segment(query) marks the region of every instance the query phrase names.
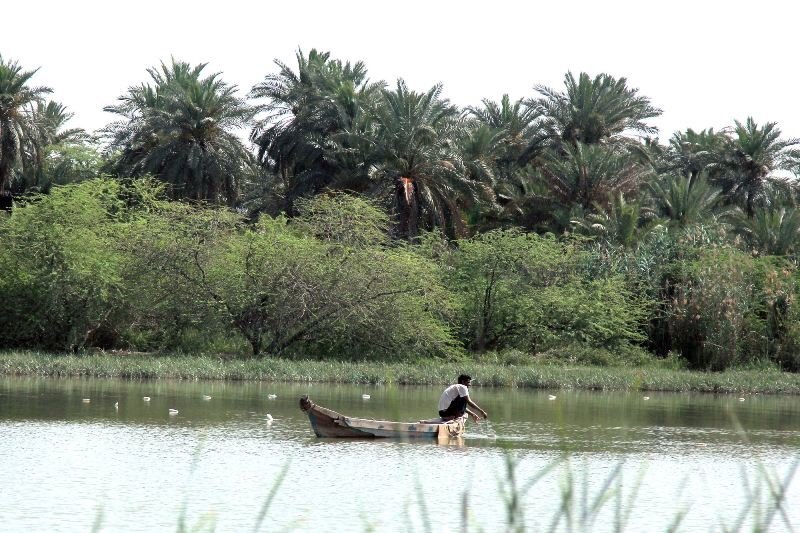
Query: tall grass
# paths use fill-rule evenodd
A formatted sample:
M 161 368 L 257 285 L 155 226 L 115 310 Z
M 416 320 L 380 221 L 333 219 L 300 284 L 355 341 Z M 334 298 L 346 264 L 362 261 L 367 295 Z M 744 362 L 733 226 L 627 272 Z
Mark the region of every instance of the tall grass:
M 142 379 L 208 380 L 297 382 L 318 382 L 360 384 L 441 385 L 452 382 L 453 377 L 465 372 L 474 376 L 478 386 L 557 389 L 622 390 L 733 393 L 747 394 L 758 393 L 800 394 L 800 374 L 785 373 L 773 368 L 728 370 L 723 372 L 703 372 L 653 367 L 607 367 L 542 364 L 509 365 L 491 363 L 430 361 L 411 363 L 356 362 L 273 359 L 226 359 L 208 356 L 168 355 L 127 355 L 109 354 L 63 355 L 28 351 L 30 352 L 0 352 L 0 375 Z
M 505 469 L 500 473 L 499 488 L 502 498 L 503 532 L 522 533 L 527 531 L 558 532 L 576 532 L 605 531 L 619 533 L 626 531 L 659 531 L 652 525 L 630 522 L 630 518 L 637 505 L 636 498 L 641 489 L 642 469 L 632 484 L 628 485 L 623 478 L 623 462 L 618 463 L 606 476 L 597 488 L 591 489 L 587 471 L 575 467 L 570 456 L 565 455 L 537 471 L 527 479 L 519 479 L 520 458 L 511 451 L 505 450 Z M 786 496 L 796 473 L 800 461 L 795 461 L 783 478 L 762 467 L 756 480 L 744 479 L 745 502 L 737 516 L 729 523 L 728 517 L 717 517 L 719 531 L 734 532 L 750 531 L 760 533 L 774 530 L 794 531 L 787 509 L 788 503 Z M 435 530 L 430 520 L 431 509 L 417 479 L 416 488 L 417 507 L 406 505 L 406 523 L 401 525 L 394 524 L 391 530 L 415 531 L 414 523 L 420 524 L 423 531 L 429 533 Z M 542 525 L 532 526 L 525 516 L 525 509 L 531 509 L 531 499 L 541 500 L 543 493 L 557 499 L 552 515 L 539 517 Z M 256 518 L 252 531 L 265 531 L 264 519 L 283 483 L 289 467 L 288 462 L 275 480 Z M 466 489 L 461 498 L 462 505 L 460 531 L 464 533 L 486 531 L 478 519 L 468 512 L 472 494 Z M 190 529 L 186 526 L 185 505 L 178 518 L 177 531 L 215 531 L 217 523 L 200 517 Z M 681 525 L 691 512 L 688 508 L 674 511 L 672 516 L 667 516 L 668 524 L 663 531 L 670 532 L 682 531 Z M 554 471 L 560 474 L 559 490 L 550 492 L 542 490 L 533 495 L 533 488 Z M 371 523 L 363 518 L 362 531 L 382 530 L 380 524 Z M 98 512 L 93 531 L 98 531 L 103 519 L 102 512 Z M 647 512 L 660 512 L 654 509 Z
M 552 496 L 559 499 L 551 517 L 543 517 L 548 527 L 539 526 L 535 530 L 548 532 L 563 531 L 571 532 L 608 531 L 614 532 L 656 530 L 644 524 L 630 524 L 630 517 L 636 506 L 636 498 L 641 489 L 643 469 L 630 486 L 623 482 L 623 462 L 618 463 L 606 476 L 596 490 L 591 491 L 587 472 L 576 469 L 570 457 L 566 455 L 546 466 L 524 481 L 518 479 L 517 470 L 519 459 L 511 451 L 505 450 L 506 468 L 500 481 L 505 509 L 505 531 L 520 533 L 531 530 L 524 514 L 525 503 L 532 488 L 555 468 L 561 472 L 560 490 Z M 787 509 L 789 503 L 785 497 L 800 464 L 798 458 L 782 478 L 759 463 L 757 479 L 749 480 L 745 477 L 743 486 L 745 503 L 731 523 L 727 523 L 727 517 L 717 518 L 719 528 L 723 531 L 740 531 L 767 532 L 775 528 L 782 531 L 794 531 Z M 689 509 L 676 510 L 669 519 L 668 532 L 681 531 L 681 524 L 691 513 Z M 479 526 L 467 520 L 462 522 L 461 531 L 481 530 Z M 469 498 L 465 493 L 464 502 Z M 541 491 L 536 497 L 541 498 Z

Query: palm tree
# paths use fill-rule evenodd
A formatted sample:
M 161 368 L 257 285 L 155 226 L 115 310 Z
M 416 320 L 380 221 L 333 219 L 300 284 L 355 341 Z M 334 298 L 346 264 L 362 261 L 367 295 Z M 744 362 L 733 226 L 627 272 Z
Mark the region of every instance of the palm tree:
M 374 193 L 380 196 L 399 217 L 398 235 L 411 239 L 416 237 L 421 227 L 442 227 L 451 235 L 463 234 L 465 230 L 462 211 L 486 192 L 480 183 L 470 179 L 456 151 L 456 144 L 463 122 L 458 119 L 459 110 L 446 99 L 441 98 L 442 86 L 437 84 L 424 93 L 410 91 L 403 80 L 398 80 L 396 90 L 384 92 L 375 112 L 375 143 L 373 179 L 375 186 Z
M 257 123 L 251 133 L 251 139 L 258 148 L 257 157 L 262 166 L 274 173 L 278 179 L 276 186 L 285 197 L 285 210 L 292 212 L 294 199 L 316 193 L 327 187 L 357 189 L 366 186 L 370 163 L 367 158 L 371 148 L 360 143 L 370 138 L 366 133 L 371 127 L 371 109 L 385 84 L 368 82 L 366 66 L 361 61 L 354 64 L 331 59 L 329 54 L 312 49 L 307 58 L 300 50 L 297 54 L 297 71 L 276 59 L 279 73 L 267 75 L 263 82 L 254 86 L 250 93 L 251 98 L 267 100 L 259 109 L 267 115 Z
M 631 248 L 658 225 L 658 221 L 639 202 L 628 202 L 622 193 L 618 192 L 610 196 L 607 207 L 595 204 L 595 212 L 571 221 L 577 230 L 585 234 L 599 236 L 610 244 L 620 246 L 624 248 Z
M 544 138 L 541 134 L 540 117 L 536 109 L 525 105 L 524 100 L 520 99 L 512 104 L 508 95 L 504 94 L 499 103 L 486 99 L 482 100 L 483 108 L 468 107 L 466 112 L 481 124 L 495 131 L 499 137 L 496 149 L 496 164 L 499 177 L 503 180 L 513 173 L 515 169 L 525 165 L 535 156 L 544 145 Z
M 505 134 L 501 131 L 482 124 L 476 126 L 471 124 L 465 127 L 458 140 L 458 154 L 465 169 L 470 179 L 488 184 L 494 184 L 497 174 L 497 159 L 504 148 Z
M 725 213 L 720 207 L 721 190 L 712 186 L 704 173 L 693 179 L 680 175 L 670 175 L 650 183 L 650 190 L 658 215 L 666 219 L 669 228 L 682 228 L 708 220 Z
M 636 192 L 652 172 L 648 166 L 641 163 L 638 157 L 622 147 L 595 145 L 589 145 L 579 142 L 565 146 L 565 158 L 552 151 L 544 155 L 539 171 L 541 178 L 555 200 L 565 208 L 576 204 L 586 210 L 595 205 L 605 206 L 609 198 L 619 194 L 630 194 Z
M 747 239 L 752 247 L 760 253 L 766 255 L 785 255 L 794 254 L 800 251 L 800 209 L 795 208 L 777 207 L 756 207 L 753 216 L 749 217 L 740 211 L 733 219 L 737 231 Z
M 38 101 L 33 112 L 31 135 L 35 140 L 26 144 L 21 155 L 23 161 L 22 170 L 19 174 L 15 187 L 20 193 L 33 188 L 38 188 L 42 185 L 48 186 L 51 180 L 45 179 L 45 159 L 61 146 L 71 144 L 81 144 L 90 138 L 82 128 L 65 129 L 66 124 L 74 115 L 63 105 L 54 101 Z
M 729 139 L 723 160 L 715 166 L 712 175 L 715 182 L 722 187 L 724 193 L 732 203 L 743 205 L 747 216 L 752 217 L 755 212 L 756 204 L 764 200 L 766 183 L 772 179 L 772 173 L 779 170 L 796 172 L 800 166 L 800 149 L 796 148 L 800 143 L 800 139 L 781 139 L 781 131 L 774 122 L 767 122 L 761 127 L 749 116 L 744 124 L 735 120 L 734 138 Z
M 543 96 L 534 100 L 528 100 L 527 104 L 545 117 L 544 126 L 550 130 L 552 138 L 574 145 L 580 143 L 591 145 L 616 139 L 626 131 L 653 134 L 657 132 L 656 128 L 647 124 L 645 120 L 661 115 L 661 110 L 653 106 L 648 98 L 637 94 L 639 89 L 627 88 L 627 80 L 623 78 L 616 79 L 607 74 L 599 74 L 593 79 L 586 73 L 581 73 L 576 81 L 572 73 L 568 72 L 565 77 L 565 92 L 560 92 L 546 86 L 538 85 L 534 88 Z
M 16 61 L 6 60 L 0 54 L 0 208 L 11 209 L 9 190 L 14 168 L 20 161 L 24 145 L 38 141 L 33 133 L 35 129 L 32 105 L 42 101 L 44 95 L 53 91 L 46 87 L 31 87 L 27 84 L 38 70 L 24 71 Z
M 724 132 L 716 132 L 712 129 L 702 130 L 698 133 L 691 129 L 673 134 L 664 155 L 665 164 L 663 170 L 666 173 L 678 172 L 691 180 L 695 179 L 700 173 L 720 164 L 728 142 L 728 138 Z
M 248 125 L 254 111 L 235 95 L 236 88 L 223 82 L 217 73 L 201 77 L 206 64 L 193 65 L 173 59 L 171 64 L 148 69 L 153 84 L 130 87 L 117 106 L 108 106 L 104 110 L 120 115 L 123 119 L 108 126 L 105 131 L 110 137 L 110 147 L 121 152 L 115 168 L 120 175 L 136 177 L 150 174 L 170 184 L 171 195 L 176 198 L 226 203 L 233 206 L 237 199 L 240 179 L 251 169 L 251 156 L 237 136 L 235 131 Z

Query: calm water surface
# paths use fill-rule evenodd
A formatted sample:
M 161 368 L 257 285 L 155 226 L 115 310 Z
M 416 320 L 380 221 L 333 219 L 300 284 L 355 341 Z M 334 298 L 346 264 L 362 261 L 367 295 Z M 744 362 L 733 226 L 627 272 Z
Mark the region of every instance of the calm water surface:
M 628 514 L 627 531 L 664 531 L 679 513 L 683 513 L 680 531 L 717 531 L 732 527 L 747 501 L 763 501 L 765 475 L 787 477 L 800 456 L 800 398 L 785 396 L 749 396 L 743 402 L 734 396 L 675 394 L 603 393 L 473 388 L 473 398 L 490 413 L 490 423 L 471 424 L 464 441 L 450 444 L 317 439 L 296 402 L 306 392 L 316 402 L 351 416 L 413 421 L 434 416 L 440 389 L 425 387 L 379 387 L 199 382 L 135 382 L 111 380 L 0 378 L 0 531 L 175 531 L 184 515 L 187 527 L 223 531 L 252 530 L 282 471 L 287 472 L 267 512 L 260 530 L 333 531 L 457 531 L 464 520 L 464 500 L 471 530 L 502 531 L 506 526 L 507 458 L 517 461 L 515 475 L 520 486 L 554 464 L 522 497 L 525 525 L 532 531 L 549 530 L 558 514 L 563 487 L 573 486 L 579 509 L 588 507 L 611 475 L 620 493 L 603 506 L 591 530 L 611 530 L 618 506 Z M 800 472 L 789 489 L 785 514 L 774 517 L 771 531 L 800 529 Z M 584 528 L 576 511 L 574 529 Z M 555 529 L 566 530 L 570 527 L 562 520 Z

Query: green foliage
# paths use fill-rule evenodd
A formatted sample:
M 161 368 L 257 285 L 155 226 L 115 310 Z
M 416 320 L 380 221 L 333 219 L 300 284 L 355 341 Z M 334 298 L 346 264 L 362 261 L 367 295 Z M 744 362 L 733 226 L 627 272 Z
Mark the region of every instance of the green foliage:
M 712 174 L 716 183 L 720 185 L 730 202 L 743 208 L 748 216 L 753 216 L 756 207 L 763 204 L 768 184 L 772 179 L 771 173 L 778 170 L 797 170 L 800 163 L 800 139 L 781 139 L 781 131 L 774 122 L 768 122 L 760 126 L 749 116 L 744 123 L 736 121 L 733 134 L 728 140 L 720 162 L 714 166 Z
M 53 183 L 67 184 L 93 178 L 99 175 L 100 163 L 100 153 L 87 144 L 88 137 L 83 129 L 64 129 L 65 125 L 73 116 L 62 104 L 52 101 L 45 102 L 39 100 L 35 107 L 29 106 L 33 127 L 28 133 L 30 139 L 23 145 L 21 167 L 12 186 L 16 193 L 48 191 Z
M 372 125 L 371 110 L 385 83 L 368 81 L 366 67 L 363 62 L 350 63 L 330 58 L 330 53 L 312 49 L 307 56 L 301 51 L 296 53 L 297 71 L 281 61 L 275 60 L 280 72 L 267 75 L 264 81 L 254 86 L 249 96 L 265 102 L 259 107 L 267 114 L 252 128 L 251 139 L 257 147 L 257 160 L 269 173 L 270 188 L 266 192 L 274 206 L 272 212 L 284 211 L 294 214 L 294 199 L 316 194 L 327 188 L 357 190 L 365 190 L 372 155 L 369 147 L 373 137 L 368 134 Z
M 764 281 L 760 263 L 751 256 L 730 247 L 725 246 L 702 249 L 695 260 L 684 263 L 681 271 L 670 280 L 668 288 L 669 299 L 667 309 L 667 316 L 672 344 L 693 367 L 715 370 L 719 370 L 757 358 L 770 357 L 771 337 L 775 337 L 775 332 L 770 332 L 766 321 L 764 293 L 758 289 Z
M 512 104 L 508 95 L 504 95 L 499 103 L 483 98 L 483 108 L 468 107 L 467 111 L 480 125 L 476 130 L 483 133 L 479 136 L 472 133 L 473 138 L 487 138 L 491 141 L 483 144 L 488 148 L 480 151 L 493 158 L 493 174 L 500 179 L 509 179 L 515 170 L 527 163 L 537 151 L 541 140 L 538 129 L 538 113 L 535 108 L 525 105 L 521 99 Z
M 229 86 L 219 78 L 219 73 L 202 77 L 205 63 L 194 66 L 173 60 L 171 64 L 147 70 L 154 84 L 131 87 L 116 106 L 107 106 L 104 110 L 121 116 L 122 120 L 111 124 L 106 129 L 111 148 L 121 151 L 114 169 L 122 176 L 138 177 L 152 175 L 170 185 L 168 192 L 172 197 L 235 205 L 241 180 L 250 176 L 251 156 L 236 135 L 235 130 L 248 124 L 255 111 L 235 95 L 235 86 Z
M 675 132 L 669 141 L 663 163 L 663 169 L 665 173 L 670 174 L 674 172 L 683 176 L 692 181 L 702 173 L 707 172 L 721 162 L 729 139 L 724 132 L 715 132 L 713 128 L 697 132 L 689 128 L 684 132 Z
M 586 282 L 576 278 L 573 272 L 580 258 L 575 249 L 558 241 L 512 230 L 497 230 L 458 242 L 458 252 L 452 252 L 447 260 L 452 270 L 448 284 L 459 299 L 458 327 L 464 343 L 477 352 L 515 348 L 533 353 L 566 343 L 576 342 L 597 347 L 614 347 L 643 339 L 641 328 L 645 307 L 624 285 L 621 279 L 609 278 Z
M 641 342 L 645 338 L 642 329 L 646 316 L 646 303 L 626 287 L 623 278 L 608 278 L 589 281 L 576 280 L 545 288 L 541 293 L 540 316 L 532 317 L 534 323 L 539 322 L 543 330 L 540 335 L 546 347 L 567 341 L 576 342 L 595 347 L 613 348 L 633 342 Z
M 654 181 L 650 182 L 649 187 L 658 215 L 664 218 L 668 227 L 672 229 L 680 229 L 705 222 L 712 221 L 724 212 L 720 209 L 720 198 L 721 190 L 713 187 L 703 173 L 692 178 L 680 175 L 670 175 Z
M 650 216 L 648 210 L 643 210 L 641 204 L 637 202 L 627 202 L 622 193 L 618 193 L 609 197 L 608 208 L 595 204 L 595 212 L 570 221 L 578 232 L 588 235 L 595 236 L 602 242 L 609 246 L 620 246 L 624 248 L 633 248 L 638 242 L 658 225 L 659 221 Z
M 100 176 L 106 161 L 96 146 L 87 143 L 65 142 L 47 146 L 44 152 L 44 158 L 42 163 L 40 176 L 36 186 L 43 192 L 48 192 L 54 185 L 65 185 L 84 181 Z
M 627 194 L 635 192 L 645 183 L 651 172 L 649 167 L 641 163 L 639 157 L 626 150 L 604 145 L 590 145 L 579 143 L 567 146 L 565 154 L 550 152 L 543 156 L 540 175 L 552 198 L 561 205 L 568 208 L 575 204 L 587 208 L 597 205 L 605 205 L 608 200 L 619 194 Z
M 360 248 L 382 244 L 388 244 L 390 225 L 389 216 L 369 201 L 365 199 L 340 193 L 332 193 L 318 196 L 312 200 L 298 199 L 296 205 L 300 216 L 292 222 L 306 232 L 323 241 Z
M 580 73 L 577 80 L 571 72 L 565 76 L 565 92 L 559 92 L 542 85 L 537 85 L 536 89 L 543 97 L 529 102 L 549 120 L 547 127 L 563 140 L 572 143 L 596 144 L 614 138 L 627 131 L 647 133 L 655 133 L 657 129 L 646 124 L 645 120 L 661 115 L 661 110 L 653 106 L 648 98 L 637 94 L 639 90 L 628 88 L 626 78 L 617 79 L 607 74 L 599 74 L 593 79 L 586 73 Z
M 447 298 L 440 286 L 436 266 L 403 247 L 388 249 L 382 246 L 381 227 L 386 224 L 385 216 L 363 201 L 335 195 L 302 206 L 304 214 L 290 226 L 285 218 L 264 217 L 255 225 L 245 226 L 241 217 L 220 209 L 203 209 L 173 204 L 162 206 L 141 230 L 137 247 L 142 265 L 152 282 L 149 290 L 162 299 L 165 313 L 180 312 L 180 318 L 193 324 L 206 319 L 216 324 L 229 324 L 248 340 L 254 355 L 334 354 L 338 357 L 404 357 L 426 355 L 446 355 L 453 352 L 452 341 L 440 320 Z M 353 234 L 347 224 L 339 228 L 338 221 L 359 221 L 374 233 Z
M 765 255 L 772 255 L 797 256 L 800 233 L 800 211 L 796 208 L 789 208 L 773 206 L 755 208 L 752 217 L 747 217 L 743 212 L 732 218 L 739 233 L 744 236 L 747 242 L 753 250 Z
M 459 241 L 457 251 L 452 251 L 446 259 L 450 272 L 448 284 L 459 300 L 458 329 L 466 345 L 479 352 L 514 347 L 526 350 L 534 349 L 537 342 L 530 316 L 538 306 L 537 290 L 565 277 L 568 263 L 561 246 L 556 241 L 513 230 L 497 230 Z
M 462 210 L 477 201 L 484 190 L 470 176 L 454 150 L 459 128 L 458 109 L 442 96 L 443 86 L 438 84 L 421 93 L 409 89 L 403 80 L 398 80 L 395 91 L 384 90 L 375 111 L 375 168 L 371 175 L 378 193 L 398 222 L 397 233 L 402 238 L 415 239 L 423 229 L 440 228 L 452 237 L 466 234 Z
M 120 333 L 116 327 L 125 313 L 125 299 L 128 289 L 122 277 L 126 257 L 115 244 L 125 238 L 120 217 L 125 208 L 120 198 L 121 184 L 111 181 L 91 180 L 80 184 L 54 189 L 50 195 L 30 197 L 25 206 L 0 223 L 0 292 L 3 310 L 0 314 L 0 329 L 3 333 L 1 343 L 7 346 L 23 345 L 65 350 L 81 348 L 88 345 L 115 345 Z
M 148 70 L 151 82 L 130 88 L 109 110 L 122 118 L 105 129 L 109 145 L 101 152 L 82 131 L 65 127 L 72 115 L 60 103 L 43 100 L 49 89 L 29 85 L 34 73 L 0 57 L 0 205 L 10 213 L 12 192 L 21 213 L 0 217 L 0 288 L 2 345 L 73 349 L 90 345 L 236 353 L 248 350 L 260 355 L 403 359 L 462 356 L 464 350 L 474 353 L 554 354 L 598 349 L 572 359 L 616 365 L 616 355 L 641 344 L 664 358 L 699 368 L 722 369 L 756 361 L 800 369 L 796 272 L 800 187 L 775 173 L 800 170 L 800 140 L 783 138 L 776 123 L 736 122 L 732 129 L 676 132 L 667 145 L 630 135 L 656 133 L 647 122 L 661 112 L 623 78 L 567 74 L 563 92 L 536 85 L 537 98 L 482 100 L 482 107 L 460 109 L 444 97 L 441 83 L 421 92 L 368 80 L 366 65 L 332 59 L 328 52 L 298 52 L 296 69 L 282 63 L 249 93 L 260 105 L 253 108 L 217 75 L 178 60 Z M 235 130 L 250 126 L 257 111 L 262 113 L 251 132 L 256 157 L 238 140 Z M 121 181 L 95 180 L 106 170 Z
M 15 174 L 20 172 L 25 153 L 35 153 L 48 143 L 43 141 L 38 134 L 36 116 L 34 104 L 39 104 L 43 102 L 45 94 L 52 92 L 48 87 L 30 87 L 29 82 L 38 69 L 31 71 L 24 71 L 16 61 L 6 60 L 0 54 L 0 197 L 7 193 Z

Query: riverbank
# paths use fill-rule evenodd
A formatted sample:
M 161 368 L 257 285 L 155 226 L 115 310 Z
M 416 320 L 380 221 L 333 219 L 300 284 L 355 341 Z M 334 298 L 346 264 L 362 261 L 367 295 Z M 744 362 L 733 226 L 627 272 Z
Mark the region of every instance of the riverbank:
M 0 352 L 0 375 L 67 377 L 92 377 L 134 379 L 210 380 L 423 385 L 446 385 L 462 372 L 474 375 L 476 385 L 548 389 L 628 390 L 755 394 L 800 394 L 800 374 L 782 372 L 771 368 L 755 370 L 730 370 L 715 373 L 650 367 L 620 367 L 568 366 L 548 364 L 504 365 L 472 362 L 387 363 L 265 359 L 228 359 L 206 356 L 98 353 L 66 355 L 28 351 L 24 352 Z

